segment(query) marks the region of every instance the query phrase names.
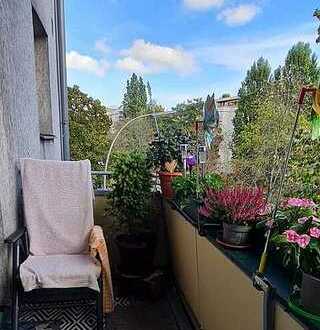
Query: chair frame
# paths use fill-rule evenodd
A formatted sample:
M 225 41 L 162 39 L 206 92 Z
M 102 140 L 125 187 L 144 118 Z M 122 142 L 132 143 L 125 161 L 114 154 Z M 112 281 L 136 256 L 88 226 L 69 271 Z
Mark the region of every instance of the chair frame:
M 19 268 L 22 262 L 27 259 L 30 253 L 29 248 L 29 239 L 27 229 L 23 227 L 16 230 L 15 232 L 5 239 L 5 243 L 9 245 L 12 262 L 12 268 L 11 299 L 12 297 L 11 306 L 11 326 L 12 330 L 18 330 L 19 318 L 19 309 L 24 299 L 25 293 L 22 286 L 19 274 Z M 83 295 L 89 296 L 96 301 L 97 330 L 103 330 L 104 328 L 103 294 L 103 288 L 102 271 L 98 280 L 100 291 L 100 293 L 88 288 L 73 288 L 73 291 L 77 293 L 77 297 L 81 297 L 83 300 Z M 30 293 L 35 292 L 39 293 L 43 292 L 45 297 L 47 297 L 47 293 L 51 290 L 57 292 L 63 296 L 63 292 L 71 289 L 36 289 L 31 291 Z

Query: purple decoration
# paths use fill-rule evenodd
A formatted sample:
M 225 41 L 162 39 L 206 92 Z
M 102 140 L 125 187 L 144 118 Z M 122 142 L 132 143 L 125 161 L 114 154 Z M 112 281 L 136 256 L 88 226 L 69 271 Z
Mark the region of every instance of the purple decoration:
M 192 167 L 196 165 L 196 156 L 191 154 L 189 154 L 186 159 L 186 163 L 190 170 L 192 169 Z

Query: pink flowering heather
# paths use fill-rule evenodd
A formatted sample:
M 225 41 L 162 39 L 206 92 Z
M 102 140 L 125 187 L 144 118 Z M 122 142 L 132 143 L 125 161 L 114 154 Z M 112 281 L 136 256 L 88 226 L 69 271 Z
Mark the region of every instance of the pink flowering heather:
M 313 208 L 317 205 L 311 200 L 302 198 L 289 198 L 286 203 L 286 206 L 289 207 L 294 207 L 309 208 Z
M 262 216 L 268 215 L 272 213 L 272 204 L 265 204 L 265 206 L 259 211 L 259 215 Z
M 305 248 L 307 247 L 311 239 L 309 235 L 305 234 L 301 235 L 299 235 L 296 242 L 300 247 L 304 249 Z
M 209 213 L 216 207 L 224 211 L 228 217 L 230 221 L 238 223 L 253 222 L 260 216 L 260 212 L 265 209 L 265 202 L 262 188 L 244 187 L 235 187 L 233 188 L 227 188 L 223 190 L 219 191 L 208 190 L 206 198 L 204 204 L 207 209 Z
M 298 237 L 299 239 L 299 236 L 297 232 L 293 230 L 287 230 L 284 232 L 284 236 L 285 235 L 288 242 L 293 243 L 297 243 Z
M 314 238 L 320 238 L 320 228 L 316 227 L 312 227 L 309 232 L 310 236 Z

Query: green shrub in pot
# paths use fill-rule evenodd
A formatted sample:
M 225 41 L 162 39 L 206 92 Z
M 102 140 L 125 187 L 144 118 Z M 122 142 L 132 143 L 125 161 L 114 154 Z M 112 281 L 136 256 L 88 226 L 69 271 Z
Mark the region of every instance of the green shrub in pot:
M 144 275 L 151 271 L 150 267 L 152 264 L 155 243 L 154 240 L 154 235 L 151 230 L 150 207 L 151 209 L 151 189 L 152 185 L 151 166 L 150 162 L 144 153 L 137 151 L 132 151 L 128 152 L 115 154 L 112 171 L 113 173 L 112 212 L 116 217 L 120 225 L 120 231 L 115 238 L 119 249 L 121 261 L 120 267 L 122 272 L 131 275 Z
M 179 205 L 182 209 L 183 208 L 188 205 L 190 201 L 194 200 L 199 196 L 200 201 L 203 199 L 205 191 L 208 189 L 219 190 L 223 188 L 223 181 L 220 175 L 213 173 L 206 173 L 204 177 L 200 177 L 197 179 L 197 172 L 193 172 L 187 175 L 174 178 L 172 185 L 174 192 L 175 200 Z
M 184 132 L 180 129 L 173 126 L 168 126 L 167 130 L 161 136 L 155 136 L 154 140 L 150 144 L 149 157 L 154 167 L 159 174 L 162 192 L 164 197 L 171 199 L 173 196 L 172 185 L 172 181 L 175 177 L 183 175 L 180 171 L 182 167 L 181 154 L 180 149 L 180 145 L 188 143 L 190 139 L 189 135 Z

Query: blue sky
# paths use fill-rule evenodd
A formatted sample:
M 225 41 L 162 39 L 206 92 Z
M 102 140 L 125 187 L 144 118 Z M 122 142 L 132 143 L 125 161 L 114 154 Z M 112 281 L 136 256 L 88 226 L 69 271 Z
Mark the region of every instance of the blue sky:
M 120 105 L 126 81 L 133 71 L 138 73 L 151 83 L 154 99 L 168 108 L 179 102 L 195 97 L 204 97 L 213 91 L 219 96 L 224 92 L 235 94 L 252 62 L 260 56 L 266 57 L 274 68 L 282 63 L 289 48 L 297 41 L 309 42 L 314 50 L 319 55 L 320 46 L 315 44 L 316 32 L 318 25 L 312 15 L 315 8 L 319 7 L 319 1 L 277 0 L 118 0 L 65 0 L 67 43 L 68 85 L 78 84 L 82 90 L 99 99 L 106 105 Z

